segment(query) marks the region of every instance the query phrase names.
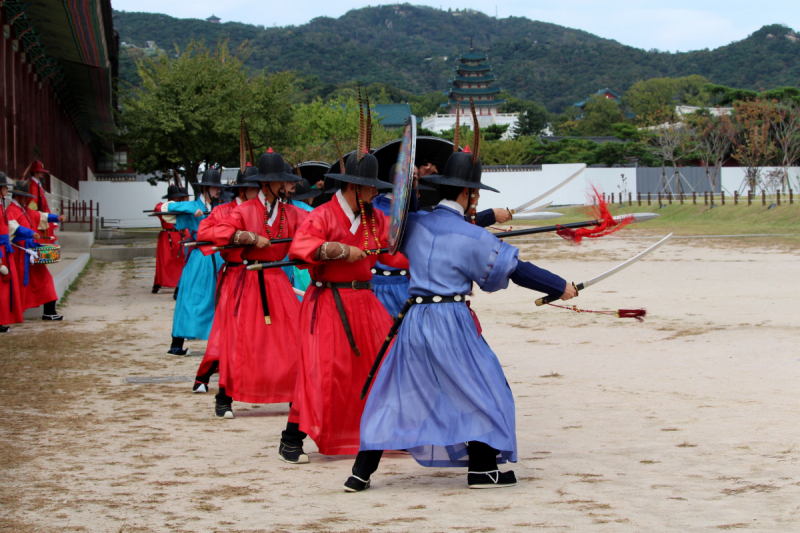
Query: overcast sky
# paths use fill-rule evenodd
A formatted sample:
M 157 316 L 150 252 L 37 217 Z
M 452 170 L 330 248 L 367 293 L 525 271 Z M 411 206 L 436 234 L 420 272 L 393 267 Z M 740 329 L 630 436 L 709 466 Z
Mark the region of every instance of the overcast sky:
M 653 48 L 672 51 L 684 51 L 718 47 L 743 38 L 766 24 L 781 23 L 800 30 L 800 7 L 797 0 L 674 0 L 659 2 L 648 0 L 622 0 L 610 1 L 588 0 L 527 0 L 435 2 L 422 0 L 410 3 L 446 8 L 468 8 L 482 11 L 493 16 L 496 8 L 499 17 L 520 16 L 582 30 L 629 45 L 648 50 Z M 225 21 L 233 21 L 268 26 L 300 25 L 318 16 L 339 17 L 349 10 L 366 6 L 367 2 L 355 0 L 265 1 L 259 0 L 112 0 L 113 7 L 118 10 L 162 13 L 181 18 L 206 18 L 214 14 Z

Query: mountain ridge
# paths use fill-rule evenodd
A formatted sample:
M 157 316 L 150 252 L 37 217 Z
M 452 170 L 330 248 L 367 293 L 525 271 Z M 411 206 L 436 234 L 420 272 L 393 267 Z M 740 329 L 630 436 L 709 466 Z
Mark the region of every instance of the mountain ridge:
M 560 111 L 606 86 L 621 94 L 639 79 L 700 74 L 717 84 L 756 90 L 796 84 L 800 78 L 800 42 L 792 29 L 776 24 L 762 27 L 745 39 L 711 50 L 672 53 L 642 50 L 583 31 L 520 17 L 494 18 L 479 12 L 449 12 L 427 7 L 400 4 L 354 9 L 337 18 L 317 17 L 303 25 L 267 28 L 235 22 L 216 24 L 197 19 L 177 19 L 165 15 L 115 11 L 115 24 L 123 41 L 140 45 L 150 39 L 169 51 L 175 42 L 182 50 L 193 37 L 212 45 L 220 38 L 227 38 L 233 48 L 247 39 L 252 51 L 247 63 L 253 69 L 273 71 L 293 70 L 306 77 L 317 76 L 322 84 L 336 84 L 357 79 L 365 83 L 386 83 L 417 94 L 446 90 L 455 65 L 454 57 L 468 50 L 471 37 L 477 50 L 486 52 L 500 87 L 519 98 L 540 101 L 552 111 Z M 132 68 L 123 69 L 123 78 L 130 78 Z

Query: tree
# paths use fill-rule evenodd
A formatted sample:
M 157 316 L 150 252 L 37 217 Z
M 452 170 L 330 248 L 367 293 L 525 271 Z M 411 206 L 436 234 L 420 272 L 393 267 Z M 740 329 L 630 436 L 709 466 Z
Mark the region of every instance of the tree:
M 701 113 L 690 118 L 694 126 L 695 136 L 695 141 L 699 148 L 697 153 L 701 160 L 712 191 L 716 191 L 716 182 L 721 170 L 723 159 L 729 150 L 736 131 L 731 119 L 720 112 L 718 116 L 714 116 L 709 113 Z M 713 164 L 713 174 L 709 169 Z
M 692 187 L 681 174 L 678 163 L 697 150 L 699 146 L 692 141 L 696 133 L 693 127 L 685 123 L 670 123 L 657 128 L 653 136 L 649 139 L 651 143 L 651 153 L 662 161 L 662 176 L 659 186 L 661 192 L 671 192 L 671 179 L 666 178 L 665 163 L 670 161 L 676 172 L 673 177 L 676 181 L 677 192 L 683 195 L 683 182 Z
M 262 74 L 252 77 L 244 64 L 248 51 L 245 44 L 232 55 L 225 41 L 220 41 L 213 51 L 193 41 L 183 52 L 176 48 L 177 59 L 162 58 L 137 60 L 136 68 L 141 80 L 140 86 L 130 88 L 121 96 L 121 111 L 117 116 L 119 131 L 116 140 L 127 145 L 131 155 L 131 164 L 137 172 L 148 174 L 180 168 L 189 182 L 196 182 L 200 164 L 238 166 L 240 118 L 246 117 L 251 137 L 257 149 L 262 152 L 269 146 L 284 146 L 289 139 L 292 111 L 286 100 L 292 84 L 292 74 Z
M 775 153 L 776 148 L 770 137 L 774 113 L 774 103 L 757 98 L 753 100 L 734 102 L 733 120 L 737 128 L 737 133 L 733 139 L 733 157 L 745 168 L 746 183 L 741 184 L 747 186 L 749 190 L 755 192 L 757 187 L 761 185 L 761 172 Z
M 788 104 L 779 106 L 775 109 L 775 119 L 772 124 L 776 144 L 779 151 L 780 162 L 783 169 L 783 173 L 782 188 L 790 188 L 789 181 L 788 168 L 794 165 L 800 158 L 800 106 L 792 102 Z
M 633 84 L 624 97 L 625 102 L 636 115 L 636 122 L 642 125 L 654 125 L 659 124 L 663 117 L 672 115 L 674 109 L 675 83 L 674 78 L 654 78 L 645 81 L 641 80 Z
M 540 135 L 547 129 L 549 121 L 549 113 L 544 105 L 535 102 L 531 102 L 526 107 L 521 110 L 516 124 L 512 131 L 515 138 L 526 136 L 536 136 Z
M 529 137 L 503 141 L 489 141 L 481 143 L 481 160 L 484 165 L 521 165 L 530 163 L 532 159 L 530 151 L 534 141 Z
M 579 120 L 579 129 L 582 135 L 589 136 L 600 136 L 613 134 L 613 125 L 622 122 L 624 119 L 618 103 L 612 100 L 599 95 L 593 95 L 585 106 L 583 118 Z

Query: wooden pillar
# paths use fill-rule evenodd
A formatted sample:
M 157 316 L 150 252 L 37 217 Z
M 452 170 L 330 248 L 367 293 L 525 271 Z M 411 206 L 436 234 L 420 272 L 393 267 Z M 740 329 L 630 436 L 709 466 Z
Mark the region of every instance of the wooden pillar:
M 793 203 L 793 191 L 790 187 L 789 192 L 789 202 L 791 206 Z
M 680 194 L 679 192 L 680 198 L 680 205 L 683 205 L 684 203 L 684 194 L 682 191 Z
M 766 195 L 764 190 L 762 190 L 762 206 L 766 206 Z
M 777 192 L 776 190 L 776 202 L 777 206 L 780 206 L 781 204 L 781 193 L 779 189 Z
M 721 205 L 725 206 L 725 198 L 724 191 L 721 191 L 720 195 Z
M 696 191 L 693 191 L 693 205 L 696 205 L 697 203 L 697 198 Z
M 647 205 L 650 206 L 651 204 L 651 194 L 649 191 L 647 194 Z
M 738 205 L 738 200 L 739 196 L 738 191 L 737 189 L 735 192 L 734 190 L 734 205 Z
M 632 206 L 632 193 L 628 193 L 628 196 L 629 206 Z

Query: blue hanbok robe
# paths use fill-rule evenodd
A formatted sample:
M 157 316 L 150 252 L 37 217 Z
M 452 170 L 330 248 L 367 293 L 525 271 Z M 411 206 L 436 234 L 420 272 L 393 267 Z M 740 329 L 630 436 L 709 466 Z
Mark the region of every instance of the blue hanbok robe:
M 189 248 L 188 256 L 178 286 L 178 294 L 173 317 L 172 337 L 208 340 L 213 321 L 215 310 L 215 300 L 216 276 L 224 261 L 218 252 L 205 257 L 197 248 Z M 199 224 L 206 216 L 198 217 L 192 216 L 198 209 L 206 212 L 208 208 L 202 197 L 192 201 L 165 203 L 167 213 L 183 213 L 184 215 L 175 217 L 175 227 L 180 230 L 189 229 L 192 239 L 196 239 Z
M 310 274 L 308 269 L 299 269 L 293 266 L 291 267 L 283 267 L 282 269 L 289 279 L 291 286 L 296 289 L 305 292 L 310 284 L 311 279 Z M 313 207 L 303 201 L 296 201 L 289 199 L 286 203 L 294 206 L 309 212 L 313 211 Z M 302 301 L 303 297 L 299 295 L 296 295 L 298 300 Z M 284 260 L 289 260 L 288 255 Z
M 517 461 L 514 400 L 498 359 L 481 335 L 467 304 L 454 303 L 414 304 L 407 314 L 374 382 L 363 413 L 360 429 L 360 450 L 407 449 L 421 465 L 435 467 L 468 466 L 467 441 L 480 441 L 498 450 L 498 462 Z M 518 266 L 518 250 L 482 229 L 464 220 L 462 212 L 440 204 L 430 214 L 410 213 L 401 252 L 409 259 L 411 275 L 409 289 L 411 296 L 448 296 L 469 294 L 473 282 L 487 292 L 505 289 Z M 545 271 L 540 271 L 555 286 L 563 287 L 561 279 Z
M 396 317 L 399 313 L 409 296 L 409 278 L 407 275 L 387 276 L 377 273 L 372 277 L 373 289 L 376 296 L 392 317 Z M 391 199 L 385 194 L 379 194 L 372 201 L 373 208 L 377 209 L 384 213 L 387 217 L 390 217 L 391 203 Z M 378 262 L 374 267 L 387 271 L 394 271 L 400 270 Z

